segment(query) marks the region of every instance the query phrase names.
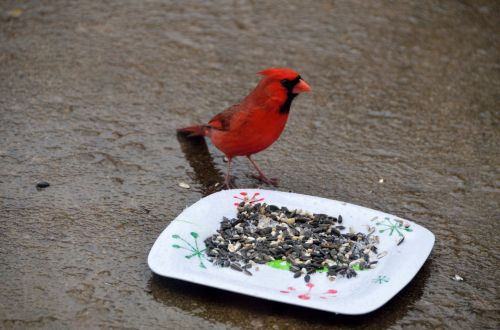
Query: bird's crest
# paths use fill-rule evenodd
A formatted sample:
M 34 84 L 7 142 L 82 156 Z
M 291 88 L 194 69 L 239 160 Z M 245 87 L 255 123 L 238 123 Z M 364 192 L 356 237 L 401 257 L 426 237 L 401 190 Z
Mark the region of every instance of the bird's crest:
M 289 68 L 268 68 L 257 73 L 257 74 L 262 75 L 268 77 L 272 79 L 279 79 L 277 80 L 287 79 L 291 80 L 296 78 L 299 74 L 297 72 Z

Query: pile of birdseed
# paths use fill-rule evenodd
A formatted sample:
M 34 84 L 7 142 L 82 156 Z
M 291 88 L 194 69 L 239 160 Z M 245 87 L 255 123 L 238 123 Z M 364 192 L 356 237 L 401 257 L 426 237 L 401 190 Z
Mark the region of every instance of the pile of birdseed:
M 290 264 L 289 270 L 294 273 L 295 279 L 303 275 L 306 282 L 310 281 L 310 274 L 317 272 L 325 272 L 329 279 L 333 281 L 338 276 L 343 276 L 349 278 L 356 276 L 356 272 L 353 268 L 360 270 L 376 267 L 377 259 L 382 257 L 383 253 L 377 255 L 377 248 L 378 238 L 372 235 L 376 228 L 370 228 L 368 234 L 349 232 L 345 233 L 342 216 L 334 217 L 323 214 L 313 214 L 299 209 L 290 211 L 285 207 L 258 203 L 254 204 L 243 202 L 239 204 L 236 218 L 230 219 L 224 217 L 216 234 L 209 237 L 205 240 L 206 252 L 209 261 L 221 267 L 228 267 L 251 276 L 250 268 L 254 267 L 258 271 L 258 264 L 265 264 L 274 260 L 286 261 Z

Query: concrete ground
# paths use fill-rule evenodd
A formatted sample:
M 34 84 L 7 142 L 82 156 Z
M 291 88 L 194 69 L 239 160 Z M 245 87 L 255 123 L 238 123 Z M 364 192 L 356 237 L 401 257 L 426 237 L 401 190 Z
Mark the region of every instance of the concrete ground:
M 498 276 L 500 169 L 500 7 L 498 1 L 475 0 L 411 1 L 217 1 L 24 1 L 2 0 L 0 10 L 0 328 L 167 328 L 171 329 L 218 328 L 306 329 L 313 328 L 499 328 Z M 244 97 L 259 79 L 254 73 L 270 66 L 293 66 L 312 87 L 314 92 L 296 98 L 285 133 L 275 145 L 255 157 L 270 176 L 281 176 L 281 190 L 338 199 L 391 213 L 417 222 L 436 234 L 436 244 L 430 257 L 413 281 L 385 306 L 366 316 L 347 317 L 270 302 L 156 276 L 147 268 L 147 253 L 160 232 L 187 206 L 213 191 L 225 169 L 222 154 L 210 144 L 192 143 L 176 137 L 175 128 L 204 121 Z M 234 174 L 240 187 L 259 187 L 258 183 L 244 175 L 250 168 L 246 160 L 236 160 Z M 38 191 L 35 185 L 42 180 L 50 183 L 49 187 Z M 464 278 L 463 283 L 450 280 L 456 273 Z M 192 189 L 179 188 L 178 182 L 187 182 Z

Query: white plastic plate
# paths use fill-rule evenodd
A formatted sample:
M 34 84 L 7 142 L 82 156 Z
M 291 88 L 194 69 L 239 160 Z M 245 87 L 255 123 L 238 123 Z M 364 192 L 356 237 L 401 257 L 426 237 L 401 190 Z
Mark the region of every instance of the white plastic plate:
M 256 297 L 321 310 L 343 314 L 356 315 L 368 313 L 381 307 L 406 286 L 422 266 L 432 250 L 436 238 L 429 230 L 412 222 L 378 211 L 343 202 L 306 195 L 257 189 L 237 189 L 218 192 L 202 199 L 186 209 L 163 231 L 152 247 L 148 259 L 149 268 L 156 274 Z M 375 233 L 379 238 L 378 252 L 387 251 L 387 255 L 379 260 L 376 268 L 367 270 L 357 271 L 357 276 L 349 279 L 340 277 L 333 281 L 328 280 L 325 273 L 312 273 L 310 282 L 306 283 L 302 277 L 295 280 L 292 272 L 265 265 L 259 265 L 259 270 L 250 269 L 254 276 L 249 276 L 231 269 L 218 267 L 209 262 L 205 253 L 204 240 L 216 232 L 223 217 L 234 218 L 237 213 L 236 205 L 244 199 L 254 203 L 263 202 L 292 209 L 302 209 L 314 213 L 322 213 L 334 216 L 342 215 L 345 228 L 351 227 L 356 231 L 367 233 L 368 226 L 377 228 Z M 397 242 L 404 236 L 403 242 L 398 246 Z

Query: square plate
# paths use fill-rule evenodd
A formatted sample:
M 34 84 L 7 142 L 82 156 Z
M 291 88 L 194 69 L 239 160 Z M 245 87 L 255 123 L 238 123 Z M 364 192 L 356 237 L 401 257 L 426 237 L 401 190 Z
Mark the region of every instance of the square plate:
M 238 189 L 221 191 L 205 197 L 183 211 L 161 234 L 154 244 L 149 254 L 148 263 L 152 271 L 159 275 L 178 279 L 261 298 L 321 310 L 343 314 L 356 315 L 368 313 L 382 306 L 408 284 L 422 266 L 432 250 L 435 239 L 434 235 L 427 229 L 414 223 L 389 214 L 344 202 L 300 194 L 256 189 Z M 322 213 L 334 216 L 342 215 L 345 228 L 353 227 L 356 232 L 368 232 L 368 226 L 375 227 L 380 240 L 378 247 L 379 252 L 387 251 L 387 255 L 379 260 L 376 268 L 367 270 L 357 271 L 357 276 L 349 279 L 340 277 L 334 282 L 328 280 L 325 273 L 312 273 L 310 282 L 306 284 L 303 278 L 295 279 L 290 271 L 279 269 L 280 265 L 275 263 L 273 267 L 266 265 L 259 265 L 259 270 L 251 269 L 253 276 L 249 276 L 231 269 L 217 267 L 206 259 L 204 240 L 216 232 L 223 217 L 234 218 L 237 213 L 237 206 L 243 199 L 252 203 L 263 202 L 292 209 L 302 209 L 314 213 Z M 398 240 L 404 236 L 404 241 L 398 246 Z

